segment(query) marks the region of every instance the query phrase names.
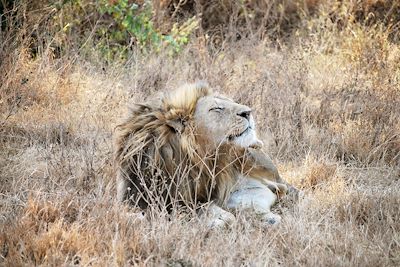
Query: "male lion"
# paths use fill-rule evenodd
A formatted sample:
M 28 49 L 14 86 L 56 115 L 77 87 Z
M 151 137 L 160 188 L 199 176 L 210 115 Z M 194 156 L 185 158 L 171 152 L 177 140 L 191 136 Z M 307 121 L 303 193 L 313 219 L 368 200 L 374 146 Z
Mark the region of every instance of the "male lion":
M 274 224 L 281 218 L 271 212 L 270 208 L 275 202 L 278 195 L 284 195 L 288 190 L 295 190 L 282 179 L 269 157 L 260 150 L 262 143 L 257 137 L 254 120 L 249 107 L 236 103 L 226 97 L 215 94 L 204 82 L 186 85 L 170 93 L 144 104 L 138 104 L 133 107 L 127 120 L 117 127 L 115 162 L 117 169 L 117 197 L 119 201 L 128 201 L 144 208 L 153 205 L 164 207 L 169 210 L 176 205 L 196 207 L 203 203 L 211 203 L 207 213 L 212 215 L 209 224 L 214 225 L 222 225 L 233 220 L 234 216 L 224 209 L 234 210 L 249 209 L 260 215 L 267 223 Z

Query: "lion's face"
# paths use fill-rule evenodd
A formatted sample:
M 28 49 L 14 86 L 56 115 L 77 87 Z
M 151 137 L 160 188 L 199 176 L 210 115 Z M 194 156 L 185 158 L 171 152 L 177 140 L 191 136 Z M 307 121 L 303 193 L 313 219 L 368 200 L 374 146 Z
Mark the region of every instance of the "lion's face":
M 206 140 L 207 144 L 214 148 L 222 144 L 231 143 L 244 148 L 250 147 L 261 146 L 262 142 L 257 137 L 254 120 L 249 107 L 236 103 L 229 99 L 221 96 L 210 95 L 208 96 L 202 97 L 198 100 L 194 114 L 194 120 L 197 128 L 203 139 Z

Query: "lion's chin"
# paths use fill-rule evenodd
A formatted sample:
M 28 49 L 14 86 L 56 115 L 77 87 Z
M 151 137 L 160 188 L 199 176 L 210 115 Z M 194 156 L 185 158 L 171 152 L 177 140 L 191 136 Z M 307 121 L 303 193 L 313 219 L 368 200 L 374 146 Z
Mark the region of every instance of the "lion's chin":
M 256 148 L 260 148 L 263 146 L 263 142 L 260 140 L 258 138 L 254 129 L 248 129 L 245 133 L 239 136 L 233 138 L 232 142 L 237 145 L 244 148 L 249 148 L 247 147 Z

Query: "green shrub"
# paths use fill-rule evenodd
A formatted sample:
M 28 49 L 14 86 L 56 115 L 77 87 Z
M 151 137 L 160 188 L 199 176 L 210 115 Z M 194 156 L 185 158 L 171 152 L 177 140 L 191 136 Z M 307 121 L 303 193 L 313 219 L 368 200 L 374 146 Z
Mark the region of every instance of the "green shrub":
M 180 51 L 184 45 L 188 43 L 189 37 L 198 26 L 198 20 L 194 17 L 190 18 L 180 25 L 174 24 L 170 32 L 166 34 L 162 34 L 154 25 L 152 21 L 152 16 L 153 12 L 151 1 L 145 1 L 142 6 L 132 3 L 128 0 L 122 0 L 112 1 L 103 0 L 99 6 L 99 10 L 102 15 L 109 16 L 110 23 L 100 26 L 99 30 L 100 36 L 107 36 L 100 44 L 101 49 L 106 58 L 111 59 L 117 55 L 123 58 L 126 56 L 127 50 L 130 46 L 135 45 L 143 51 L 154 51 L 158 52 L 163 48 L 167 49 L 171 55 Z

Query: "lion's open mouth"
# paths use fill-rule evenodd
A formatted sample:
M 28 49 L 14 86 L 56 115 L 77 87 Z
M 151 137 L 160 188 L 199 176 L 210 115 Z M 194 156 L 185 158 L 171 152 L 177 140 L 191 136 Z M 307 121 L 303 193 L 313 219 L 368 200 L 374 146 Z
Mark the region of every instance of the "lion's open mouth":
M 236 134 L 233 134 L 228 137 L 229 142 L 230 141 L 234 140 L 234 139 L 242 136 L 248 133 L 252 128 L 249 125 L 245 130 Z

